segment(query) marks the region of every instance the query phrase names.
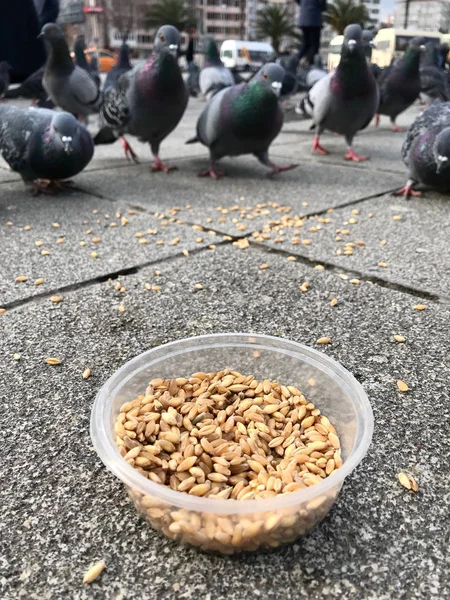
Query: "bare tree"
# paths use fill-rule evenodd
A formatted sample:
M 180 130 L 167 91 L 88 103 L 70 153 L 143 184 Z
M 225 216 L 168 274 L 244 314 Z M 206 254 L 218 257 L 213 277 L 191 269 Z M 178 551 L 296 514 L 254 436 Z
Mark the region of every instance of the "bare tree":
M 126 41 L 136 23 L 137 11 L 137 0 L 103 0 L 105 12 L 105 24 L 107 22 L 119 32 L 123 41 Z

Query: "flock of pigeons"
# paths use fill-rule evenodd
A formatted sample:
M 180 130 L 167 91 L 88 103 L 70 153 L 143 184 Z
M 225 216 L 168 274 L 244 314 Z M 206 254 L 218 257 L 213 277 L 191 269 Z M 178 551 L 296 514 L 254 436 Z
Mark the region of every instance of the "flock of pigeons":
M 72 59 L 63 33 L 57 24 L 44 25 L 41 34 L 49 50 L 46 65 L 15 90 L 8 90 L 7 71 L 0 63 L 0 97 L 32 97 L 37 106 L 21 109 L 5 104 L 0 105 L 0 153 L 7 162 L 35 192 L 50 193 L 86 167 L 94 154 L 94 145 L 113 143 L 120 138 L 126 157 L 139 161 L 125 135 L 130 135 L 149 143 L 154 159 L 152 170 L 168 172 L 174 168 L 161 161 L 159 154 L 160 144 L 177 126 L 186 110 L 189 94 L 178 64 L 179 31 L 168 24 L 157 30 L 152 55 L 145 64 L 131 68 L 127 44 L 122 46 L 117 64 L 109 73 L 102 91 L 95 61 L 86 62 L 83 44 L 75 47 L 75 64 Z M 433 64 L 433 49 L 427 51 L 428 62 L 421 65 L 421 54 L 426 50 L 421 38 L 412 39 L 404 57 L 382 71 L 367 60 L 370 40 L 357 24 L 346 27 L 339 66 L 328 74 L 317 65 L 306 72 L 303 83 L 309 91 L 298 107 L 311 121 L 315 133 L 312 150 L 327 155 L 320 142 L 320 135 L 326 130 L 344 136 L 348 149 L 344 159 L 351 161 L 367 160 L 353 150 L 353 140 L 357 132 L 367 127 L 375 116 L 377 125 L 380 114 L 390 116 L 393 131 L 401 131 L 396 124 L 396 117 L 411 105 L 422 91 L 431 103 L 418 117 L 407 133 L 401 155 L 408 168 L 408 182 L 396 193 L 407 196 L 420 194 L 412 187 L 418 183 L 444 191 L 450 190 L 450 105 L 446 73 Z M 269 147 L 281 130 L 283 118 L 279 95 L 294 94 L 301 85 L 298 75 L 276 63 L 265 64 L 248 82 L 236 83 L 231 72 L 222 65 L 214 40 L 208 39 L 205 48 L 205 62 L 199 78 L 199 90 L 208 101 L 197 122 L 197 133 L 187 143 L 200 142 L 210 150 L 209 166 L 199 174 L 217 179 L 223 175 L 215 163 L 223 157 L 252 154 L 275 175 L 297 165 L 278 166 L 269 159 Z M 98 114 L 100 128 L 93 139 L 86 126 L 91 114 Z

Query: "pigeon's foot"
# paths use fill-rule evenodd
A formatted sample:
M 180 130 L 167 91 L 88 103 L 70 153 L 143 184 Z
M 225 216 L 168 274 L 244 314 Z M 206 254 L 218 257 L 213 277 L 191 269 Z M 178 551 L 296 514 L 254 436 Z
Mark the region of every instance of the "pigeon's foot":
M 130 158 L 137 164 L 139 164 L 139 159 L 137 155 L 134 151 L 129 143 L 126 139 L 125 137 L 121 136 L 120 138 L 122 143 L 123 149 L 127 160 L 130 160 Z
M 380 116 L 381 115 L 377 114 L 375 116 L 375 127 L 378 127 L 380 122 Z
M 221 170 L 218 169 L 213 161 L 211 161 L 207 169 L 205 169 L 198 174 L 199 177 L 210 177 L 215 180 L 219 179 L 225 176 L 225 172 Z
M 33 196 L 37 196 L 40 194 L 53 195 L 57 191 L 53 181 L 49 180 L 41 179 L 37 179 L 32 184 L 32 192 Z
M 279 166 L 273 163 L 271 163 L 270 167 L 271 166 L 272 170 L 268 173 L 268 177 L 272 177 L 282 172 L 283 172 L 295 169 L 299 165 L 297 164 L 293 164 L 286 166 Z
M 320 145 L 319 141 L 319 137 L 317 134 L 314 138 L 312 148 L 312 152 L 318 151 L 321 155 L 327 155 L 330 153 Z
M 347 153 L 343 158 L 347 161 L 362 162 L 370 159 L 366 156 L 360 156 L 356 154 L 352 148 L 349 148 L 349 149 Z
M 405 132 L 405 129 L 398 126 L 399 125 L 394 124 L 392 127 L 391 131 L 394 132 Z
M 413 188 L 413 184 L 408 182 L 407 184 L 400 189 L 394 192 L 393 195 L 398 196 L 403 196 L 406 200 L 410 197 L 419 197 L 422 195 L 421 191 L 417 191 L 412 189 Z
M 153 172 L 156 172 L 161 171 L 167 173 L 174 170 L 178 170 L 176 166 L 168 165 L 163 163 L 158 156 L 155 156 L 155 161 L 153 164 L 151 168 Z

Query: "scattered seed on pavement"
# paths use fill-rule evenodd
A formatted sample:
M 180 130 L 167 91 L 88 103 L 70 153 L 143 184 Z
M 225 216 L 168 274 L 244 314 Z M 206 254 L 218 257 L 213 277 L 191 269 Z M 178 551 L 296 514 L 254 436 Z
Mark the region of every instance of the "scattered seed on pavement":
M 122 313 L 125 312 L 125 306 L 121 304 L 121 305 L 118 306 L 118 311 Z
M 24 231 L 28 231 L 31 230 L 31 226 L 30 225 L 26 225 L 24 228 Z
M 418 304 L 414 306 L 413 309 L 418 311 L 422 311 L 426 309 L 426 305 L 422 304 Z
M 379 262 L 378 265 L 380 268 L 387 268 L 388 266 L 389 265 L 385 262 Z
M 91 376 L 91 370 L 90 368 L 86 368 L 83 373 L 82 376 L 83 379 L 86 380 Z
M 43 278 L 39 278 L 35 280 L 34 283 L 35 286 L 39 286 L 43 284 L 44 283 L 44 279 Z
M 294 256 L 288 256 L 288 260 L 293 262 L 297 261 L 297 258 Z
M 394 215 L 393 218 L 394 221 L 398 221 L 402 220 L 403 217 L 400 215 Z
M 331 339 L 328 337 L 320 337 L 316 342 L 317 344 L 322 345 L 326 345 L 331 343 Z
M 43 244 L 43 242 L 39 240 L 34 242 L 37 247 L 41 247 Z
M 189 255 L 190 255 L 188 250 L 187 249 L 183 249 L 182 254 L 187 257 L 189 257 Z
M 21 275 L 17 277 L 16 278 L 15 282 L 25 282 L 29 279 L 27 278 L 29 277 Z
M 57 358 L 53 357 L 49 357 L 45 359 L 45 361 L 48 365 L 55 366 L 59 365 L 61 364 L 61 360 Z
M 63 301 L 62 297 L 55 295 L 53 296 L 51 296 L 50 299 L 52 303 L 59 303 Z
M 201 283 L 197 283 L 196 285 L 195 283 L 195 288 L 200 290 L 203 289 L 203 285 Z
M 397 382 L 397 386 L 400 392 L 406 392 L 409 390 L 409 386 L 403 381 L 402 380 L 398 380 Z
M 83 580 L 83 584 L 90 584 L 100 576 L 105 567 L 105 561 L 103 560 L 98 562 L 88 569 L 84 575 Z
M 323 270 L 326 268 L 322 265 L 318 264 L 313 267 L 318 270 Z
M 330 302 L 330 306 L 334 307 L 335 306 L 336 306 L 338 302 L 337 298 L 333 298 Z
M 13 356 L 14 360 L 19 361 L 21 359 L 21 355 L 17 353 L 14 353 Z
M 356 279 L 350 279 L 350 281 L 349 282 L 354 285 L 358 285 L 360 284 L 360 280 L 355 278 Z
M 270 266 L 266 263 L 263 264 L 259 266 L 261 267 L 258 267 L 262 270 L 268 269 L 269 267 Z
M 58 223 L 52 223 L 52 227 L 55 228 L 59 228 L 60 226 L 60 224 Z
M 7 310 L 6 308 L 0 308 L 0 314 L 4 314 L 8 311 Z
M 98 256 L 97 252 L 92 252 L 91 251 L 90 256 L 95 259 L 96 258 L 98 258 Z
M 56 242 L 58 244 L 60 244 L 64 242 L 65 240 L 65 238 L 63 237 L 61 237 L 57 239 Z
M 401 343 L 405 342 L 405 337 L 404 337 L 400 335 L 394 335 L 394 340 L 399 343 Z
M 398 478 L 401 485 L 406 488 L 410 490 L 411 488 L 411 483 L 406 473 L 402 472 L 401 471 L 398 475 Z

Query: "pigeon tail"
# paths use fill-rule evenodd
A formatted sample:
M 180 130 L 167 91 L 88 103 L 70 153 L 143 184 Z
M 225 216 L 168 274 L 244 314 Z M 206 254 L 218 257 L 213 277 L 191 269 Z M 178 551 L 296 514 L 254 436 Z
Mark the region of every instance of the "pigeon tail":
M 94 145 L 112 144 L 119 138 L 114 134 L 113 130 L 107 127 L 102 127 L 98 132 L 94 138 Z
M 192 144 L 200 142 L 200 141 L 197 134 L 195 136 L 186 141 L 185 144 Z

